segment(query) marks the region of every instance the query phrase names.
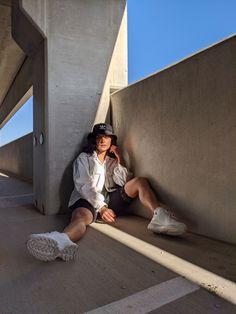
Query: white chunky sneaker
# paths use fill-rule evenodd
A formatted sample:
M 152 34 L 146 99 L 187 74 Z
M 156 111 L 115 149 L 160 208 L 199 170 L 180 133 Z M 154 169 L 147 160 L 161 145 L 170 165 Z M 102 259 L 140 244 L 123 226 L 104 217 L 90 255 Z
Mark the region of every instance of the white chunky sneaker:
M 167 210 L 161 207 L 158 207 L 158 208 L 154 210 L 154 214 L 152 219 L 147 228 L 155 233 L 159 233 L 176 236 L 179 235 L 183 234 L 186 230 L 187 229 L 185 224 L 181 222 L 180 222 Z
M 27 242 L 27 246 L 29 253 L 39 260 L 46 261 L 52 261 L 56 259 L 56 258 L 60 258 L 65 261 L 68 261 L 76 258 L 77 253 L 78 249 L 78 245 L 71 241 L 68 236 L 64 233 L 60 233 L 56 231 L 55 232 L 36 234 L 31 234 Z

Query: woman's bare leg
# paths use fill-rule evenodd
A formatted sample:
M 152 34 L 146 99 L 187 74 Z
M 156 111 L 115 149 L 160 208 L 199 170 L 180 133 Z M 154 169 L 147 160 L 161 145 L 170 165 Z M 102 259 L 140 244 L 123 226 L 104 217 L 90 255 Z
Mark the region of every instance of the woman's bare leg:
M 142 204 L 153 213 L 154 209 L 155 209 L 161 205 L 159 201 L 157 199 L 147 179 L 142 177 L 136 177 L 126 183 L 124 187 L 126 194 L 131 197 L 134 198 L 138 196 Z
M 76 242 L 81 239 L 84 234 L 86 230 L 86 226 L 90 224 L 93 220 L 93 215 L 87 208 L 83 208 L 81 207 L 79 208 L 78 208 L 73 211 L 71 221 L 69 225 L 63 230 L 63 233 L 67 234 L 71 241 Z

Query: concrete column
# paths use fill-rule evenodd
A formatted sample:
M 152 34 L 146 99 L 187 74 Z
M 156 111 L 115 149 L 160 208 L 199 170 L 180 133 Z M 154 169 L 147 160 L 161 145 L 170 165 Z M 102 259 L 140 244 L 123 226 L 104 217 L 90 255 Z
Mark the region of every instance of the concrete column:
M 34 111 L 34 134 L 35 138 L 34 159 L 34 191 L 38 209 L 46 214 L 54 214 L 66 207 L 70 193 L 73 187 L 72 180 L 72 163 L 81 148 L 84 137 L 91 129 L 95 121 L 105 121 L 109 104 L 109 92 L 111 87 L 124 87 L 127 83 L 126 20 L 126 0 L 70 0 L 66 1 L 60 0 L 24 0 L 22 1 L 14 1 L 13 10 L 13 37 L 28 56 L 32 59 L 33 77 Z

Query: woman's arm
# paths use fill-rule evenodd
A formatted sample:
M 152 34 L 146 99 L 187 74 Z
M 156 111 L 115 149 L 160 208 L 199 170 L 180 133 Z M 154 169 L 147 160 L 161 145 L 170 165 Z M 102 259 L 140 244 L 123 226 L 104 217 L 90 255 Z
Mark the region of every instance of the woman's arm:
M 81 197 L 85 199 L 97 210 L 107 205 L 104 201 L 104 196 L 96 190 L 96 183 L 92 176 L 90 175 L 89 170 L 89 166 L 88 155 L 84 153 L 83 153 L 79 155 L 79 156 L 75 161 L 73 167 L 73 175 L 74 183 L 75 187 L 81 196 Z
M 113 179 L 116 184 L 120 186 L 122 186 L 133 177 L 133 174 L 126 168 L 124 159 L 119 148 L 117 146 L 113 145 L 112 145 L 110 149 L 110 152 L 112 152 L 115 154 L 116 160 L 116 165 L 114 166 L 113 173 Z

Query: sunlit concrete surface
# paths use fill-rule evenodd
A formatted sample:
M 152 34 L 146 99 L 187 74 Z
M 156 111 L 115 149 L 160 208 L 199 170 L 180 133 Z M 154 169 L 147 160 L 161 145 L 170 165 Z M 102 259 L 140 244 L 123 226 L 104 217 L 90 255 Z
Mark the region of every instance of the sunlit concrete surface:
M 1 175 L 0 180 L 0 234 L 1 238 L 0 247 L 0 313 L 23 314 L 46 313 L 53 314 L 84 313 L 108 306 L 114 306 L 114 303 L 127 304 L 129 311 L 125 313 L 138 313 L 131 310 L 137 308 L 137 303 L 144 299 L 148 300 L 148 307 L 139 306 L 139 313 L 146 313 L 151 311 L 155 313 L 168 313 L 169 309 L 175 309 L 174 313 L 188 313 L 191 307 L 191 313 L 235 313 L 235 306 L 184 279 L 177 274 L 154 262 L 113 239 L 106 236 L 90 227 L 86 235 L 79 244 L 80 248 L 77 261 L 65 263 L 59 260 L 51 263 L 38 261 L 29 255 L 25 247 L 25 241 L 30 233 L 44 232 L 54 230 L 61 230 L 69 220 L 68 215 L 46 216 L 39 213 L 32 204 L 32 185 Z M 161 237 L 154 235 L 146 230 L 147 220 L 133 217 L 124 217 L 119 219 L 114 227 L 180 256 L 209 268 L 213 271 L 218 270 L 218 274 L 228 277 L 232 280 L 235 275 L 235 251 L 233 246 L 188 234 L 180 238 Z M 150 297 L 151 291 L 155 291 L 154 296 Z M 168 286 L 169 295 L 165 292 Z M 21 201 L 21 194 L 25 204 Z M 128 297 L 129 303 L 125 303 Z
M 3 171 L 16 176 L 22 179 L 31 183 L 33 182 L 33 133 L 29 133 L 17 139 L 6 144 L 0 148 L 0 167 Z

